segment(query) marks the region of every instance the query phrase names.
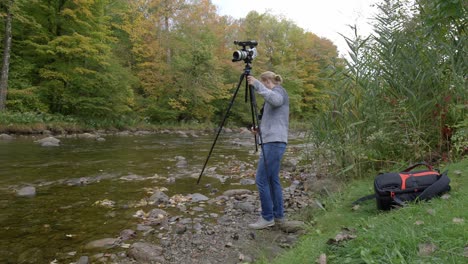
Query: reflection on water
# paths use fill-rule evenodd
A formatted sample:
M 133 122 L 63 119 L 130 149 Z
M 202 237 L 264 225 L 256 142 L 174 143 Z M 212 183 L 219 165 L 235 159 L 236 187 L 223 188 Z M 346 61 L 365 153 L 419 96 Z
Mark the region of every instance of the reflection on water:
M 196 180 L 206 159 L 213 140 L 213 135 L 194 137 L 186 137 L 164 134 L 141 136 L 108 136 L 103 143 L 90 139 L 81 139 L 61 138 L 61 147 L 42 147 L 35 143 L 33 138 L 23 137 L 10 141 L 0 141 L 0 263 L 49 263 L 55 259 L 77 260 L 76 256 L 90 253 L 82 246 L 93 240 L 109 237 L 117 237 L 120 231 L 127 228 L 134 229 L 137 222 L 133 215 L 137 209 L 131 206 L 149 195 L 144 188 L 167 187 L 169 196 L 176 194 L 202 193 L 208 196 L 208 192 L 204 185 L 210 183 L 221 191 L 229 188 L 229 180 L 224 185 L 218 180 L 204 174 L 200 185 L 196 185 Z M 234 162 L 244 162 L 254 167 L 257 157 L 251 136 L 235 134 L 227 135 L 221 134 L 207 167 L 225 167 Z M 37 191 L 36 196 L 32 198 L 22 198 L 15 196 L 14 190 L 25 186 L 35 186 Z M 98 206 L 94 203 L 105 199 L 114 201 L 116 206 L 110 209 Z M 188 165 L 181 168 L 176 167 L 178 156 L 184 157 Z M 140 180 L 128 181 L 120 178 L 129 175 L 137 175 Z M 164 178 L 177 176 L 176 184 L 168 185 Z M 80 179 L 86 183 L 80 186 Z

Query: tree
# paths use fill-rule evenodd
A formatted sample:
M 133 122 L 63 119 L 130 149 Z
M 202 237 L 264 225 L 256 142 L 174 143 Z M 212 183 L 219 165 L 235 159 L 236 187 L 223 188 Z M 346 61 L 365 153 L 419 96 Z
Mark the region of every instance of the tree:
M 5 31 L 3 43 L 4 43 L 3 50 L 2 68 L 1 72 L 0 83 L 0 111 L 5 109 L 7 93 L 10 62 L 10 56 L 12 40 L 12 16 L 11 9 L 13 4 L 13 0 L 5 0 L 0 3 L 0 6 L 5 13 L 4 14 Z
M 113 57 L 111 46 L 113 39 L 105 8 L 109 5 L 109 0 L 96 0 L 92 1 L 82 0 L 70 1 L 61 0 L 57 1 L 51 1 L 46 4 L 49 11 L 45 27 L 50 29 L 50 41 L 38 47 L 38 53 L 46 55 L 48 59 L 39 71 L 41 91 L 52 112 L 90 117 L 112 117 L 128 111 L 132 101 L 133 97 L 130 85 L 131 76 Z

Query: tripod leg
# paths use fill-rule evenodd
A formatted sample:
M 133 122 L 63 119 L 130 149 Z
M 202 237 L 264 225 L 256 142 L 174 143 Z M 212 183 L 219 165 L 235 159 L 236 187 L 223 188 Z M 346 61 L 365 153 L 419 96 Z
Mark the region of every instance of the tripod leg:
M 264 151 L 263 140 L 262 133 L 260 129 L 260 122 L 259 118 L 258 111 L 255 94 L 252 88 L 250 87 L 249 87 L 251 102 L 252 115 L 255 125 L 255 120 L 257 120 L 256 124 L 257 123 L 259 127 L 259 128 L 257 131 L 258 137 L 260 141 L 260 145 L 262 152 L 264 162 L 265 170 L 267 173 L 268 175 L 268 168 L 267 164 L 266 155 Z M 257 137 L 256 139 L 256 146 L 257 144 Z
M 258 120 L 257 110 L 256 107 L 256 103 L 254 103 L 255 99 L 255 95 L 254 92 L 247 82 L 246 83 L 246 97 L 247 95 L 247 90 L 248 92 L 250 97 L 250 101 L 252 120 L 252 125 L 254 129 L 257 129 L 257 124 L 259 123 L 255 120 Z M 258 152 L 258 143 L 257 136 L 258 135 L 254 134 L 255 146 L 255 151 Z
M 198 185 L 200 181 L 207 164 L 219 136 L 226 121 L 230 111 L 232 107 L 240 87 L 244 78 L 245 74 L 242 74 L 236 89 L 231 99 L 230 103 L 221 123 L 218 130 L 215 138 L 205 162 L 201 172 L 197 181 Z

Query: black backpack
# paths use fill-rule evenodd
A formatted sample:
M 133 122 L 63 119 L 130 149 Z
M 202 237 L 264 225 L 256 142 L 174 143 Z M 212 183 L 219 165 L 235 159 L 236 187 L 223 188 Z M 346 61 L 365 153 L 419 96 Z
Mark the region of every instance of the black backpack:
M 389 210 L 395 207 L 402 206 L 404 205 L 406 201 L 415 201 L 428 200 L 436 196 L 438 196 L 450 190 L 450 180 L 447 175 L 448 171 L 443 172 L 442 174 L 436 169 L 426 163 L 422 162 L 413 165 L 398 173 L 393 172 L 387 173 L 382 173 L 376 176 L 374 183 L 374 194 L 363 197 L 352 203 L 357 204 L 363 201 L 375 198 L 378 210 Z M 428 169 L 417 171 L 413 171 L 413 169 L 422 165 Z

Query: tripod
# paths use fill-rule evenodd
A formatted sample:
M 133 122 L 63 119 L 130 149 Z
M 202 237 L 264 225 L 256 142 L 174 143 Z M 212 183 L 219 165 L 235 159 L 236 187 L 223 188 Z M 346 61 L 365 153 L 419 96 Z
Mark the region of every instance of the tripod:
M 199 184 L 200 181 L 209 159 L 210 158 L 215 145 L 230 112 L 243 80 L 247 78 L 250 74 L 252 68 L 250 62 L 246 60 L 246 65 L 242 74 L 241 74 L 239 82 L 235 91 L 232 97 L 229 105 L 220 125 L 215 138 L 203 167 L 196 184 Z M 259 118 L 256 100 L 254 91 L 252 87 L 248 85 L 247 79 L 245 85 L 245 101 L 246 103 L 250 97 L 250 105 L 252 117 L 252 123 L 254 130 L 259 126 Z M 266 170 L 267 167 L 265 154 L 263 150 L 263 140 L 262 135 L 260 129 L 257 129 L 258 138 L 260 141 L 260 145 L 262 149 L 262 153 Z M 256 152 L 258 152 L 258 143 L 256 134 L 255 136 L 254 134 Z

